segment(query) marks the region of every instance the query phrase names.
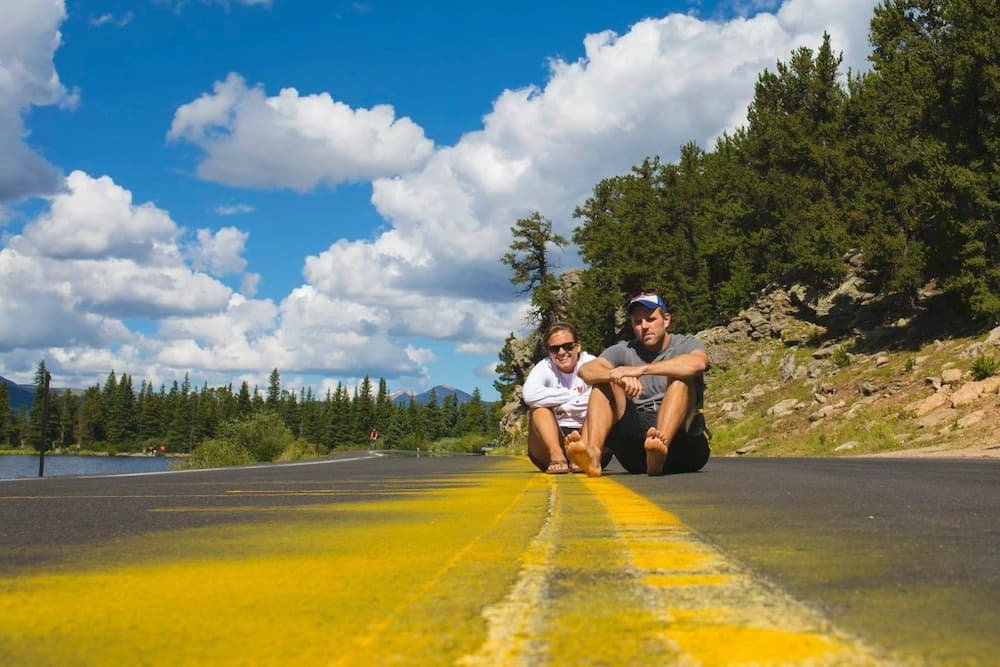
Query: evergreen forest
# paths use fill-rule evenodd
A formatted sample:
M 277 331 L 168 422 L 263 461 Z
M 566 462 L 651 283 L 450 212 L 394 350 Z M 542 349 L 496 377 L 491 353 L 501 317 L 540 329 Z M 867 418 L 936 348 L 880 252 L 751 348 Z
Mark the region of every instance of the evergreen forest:
M 86 451 L 130 452 L 147 451 L 191 454 L 196 464 L 217 465 L 309 457 L 336 449 L 367 447 L 372 429 L 379 431 L 378 448 L 477 451 L 495 435 L 497 421 L 491 404 L 482 401 L 477 389 L 464 404 L 451 395 L 439 400 L 433 389 L 425 402 L 392 403 L 384 378 L 374 384 L 367 375 L 352 391 L 341 383 L 320 398 L 309 387 L 294 391 L 282 388 L 279 370 L 273 369 L 265 392 L 244 382 L 235 392 L 231 386 L 193 388 L 188 379 L 157 388 L 143 379 L 137 389 L 130 375 L 111 372 L 104 383 L 79 392 L 51 393 L 46 406 L 44 392 L 46 369 L 42 361 L 35 375 L 36 396 L 30 408 L 13 415 L 9 410 L 7 382 L 0 382 L 0 448 L 39 447 L 64 449 L 77 446 Z M 44 440 L 42 430 L 43 416 L 46 426 Z

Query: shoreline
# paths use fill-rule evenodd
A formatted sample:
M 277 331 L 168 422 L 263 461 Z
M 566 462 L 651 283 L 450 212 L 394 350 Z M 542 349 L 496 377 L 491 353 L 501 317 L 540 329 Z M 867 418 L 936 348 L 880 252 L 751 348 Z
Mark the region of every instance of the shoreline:
M 102 457 L 157 458 L 187 458 L 190 454 L 180 453 L 147 454 L 142 452 L 123 452 L 112 454 L 107 452 L 90 450 L 68 451 L 53 451 L 45 452 L 46 457 L 86 456 L 95 457 Z M 0 449 L 0 456 L 38 456 L 39 452 L 32 449 Z

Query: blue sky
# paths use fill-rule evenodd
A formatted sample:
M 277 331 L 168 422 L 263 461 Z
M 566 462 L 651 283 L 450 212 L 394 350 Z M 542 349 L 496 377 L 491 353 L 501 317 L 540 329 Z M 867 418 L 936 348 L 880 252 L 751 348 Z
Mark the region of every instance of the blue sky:
M 600 178 L 620 174 L 649 154 L 673 160 L 680 145 L 692 139 L 709 148 L 719 134 L 742 123 L 757 74 L 799 46 L 815 47 L 827 30 L 850 67 L 863 69 L 872 0 L 743 0 L 732 2 L 453 3 L 159 0 L 129 2 L 0 0 L 0 68 L 0 375 L 26 383 L 43 357 L 59 385 L 82 386 L 102 379 L 112 368 L 163 383 L 189 372 L 196 383 L 265 382 L 275 366 L 289 385 L 354 384 L 362 374 L 386 378 L 392 391 L 448 384 L 494 398 L 492 366 L 508 332 L 524 330 L 524 307 L 500 262 L 514 220 L 539 209 L 567 237 L 575 224 L 571 214 Z M 567 269 L 577 263 L 570 248 L 559 260 Z

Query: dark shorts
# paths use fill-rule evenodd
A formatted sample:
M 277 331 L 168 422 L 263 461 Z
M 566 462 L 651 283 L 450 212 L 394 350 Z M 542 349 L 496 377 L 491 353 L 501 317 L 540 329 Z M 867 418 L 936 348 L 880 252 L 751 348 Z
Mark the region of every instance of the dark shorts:
M 656 426 L 657 413 L 649 411 L 639 411 L 633 402 L 629 400 L 622 418 L 612 428 L 606 444 L 624 468 L 630 473 L 646 473 L 646 454 L 644 445 L 649 428 Z M 693 436 L 681 431 L 674 438 L 669 446 L 664 472 L 668 474 L 699 471 L 710 458 L 710 448 L 705 431 Z

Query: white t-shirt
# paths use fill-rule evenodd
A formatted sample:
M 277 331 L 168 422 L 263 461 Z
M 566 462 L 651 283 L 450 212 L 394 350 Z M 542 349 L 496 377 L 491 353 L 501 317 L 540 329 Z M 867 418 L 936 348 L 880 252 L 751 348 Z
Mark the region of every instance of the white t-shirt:
M 553 409 L 560 426 L 573 429 L 581 428 L 584 420 L 591 389 L 577 374 L 581 365 L 596 358 L 585 352 L 581 352 L 577 365 L 571 373 L 564 373 L 558 370 L 552 362 L 550 357 L 545 358 L 534 366 L 525 381 L 523 388 L 523 400 L 529 408 L 547 407 Z

